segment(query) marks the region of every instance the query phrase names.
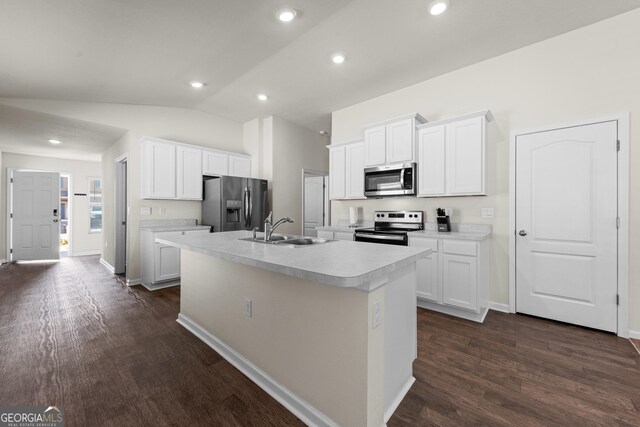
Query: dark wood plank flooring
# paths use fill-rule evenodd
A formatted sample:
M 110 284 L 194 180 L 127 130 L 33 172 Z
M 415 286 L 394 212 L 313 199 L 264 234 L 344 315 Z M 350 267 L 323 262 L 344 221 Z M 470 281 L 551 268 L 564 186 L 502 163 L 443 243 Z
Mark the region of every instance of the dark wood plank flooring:
M 0 405 L 64 404 L 67 425 L 218 425 L 222 426 L 303 425 L 293 415 L 175 321 L 179 310 L 179 287 L 149 292 L 140 287 L 129 288 L 99 265 L 97 257 L 68 258 L 54 264 L 12 264 L 0 266 Z M 419 358 L 413 366 L 417 381 L 388 424 L 392 426 L 425 425 L 640 425 L 640 358 L 629 341 L 609 334 L 530 317 L 490 312 L 483 325 L 419 309 L 418 314 Z

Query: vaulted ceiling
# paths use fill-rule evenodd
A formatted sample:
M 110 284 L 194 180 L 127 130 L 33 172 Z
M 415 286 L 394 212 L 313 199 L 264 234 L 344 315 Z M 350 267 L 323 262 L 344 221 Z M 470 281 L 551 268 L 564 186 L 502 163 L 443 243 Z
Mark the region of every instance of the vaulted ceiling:
M 431 0 L 24 0 L 0 0 L 0 97 L 171 106 L 198 109 L 241 122 L 272 113 L 314 130 L 329 130 L 332 111 L 639 7 L 640 0 L 451 0 L 450 10 L 435 18 L 426 11 Z M 283 25 L 274 16 L 284 5 L 298 10 L 296 20 Z M 348 59 L 338 67 L 329 60 L 334 52 L 343 52 Z M 203 80 L 207 85 L 198 91 L 188 86 L 191 80 Z M 267 102 L 257 101 L 256 94 L 264 91 L 271 97 Z

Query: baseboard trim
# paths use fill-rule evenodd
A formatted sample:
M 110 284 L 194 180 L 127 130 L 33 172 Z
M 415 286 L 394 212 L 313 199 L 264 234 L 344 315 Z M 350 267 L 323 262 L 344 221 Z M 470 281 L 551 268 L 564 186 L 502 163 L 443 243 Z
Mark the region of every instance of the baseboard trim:
M 72 252 L 70 256 L 75 257 L 86 256 L 97 255 L 101 255 L 101 251 L 97 251 L 76 252 Z
M 223 342 L 186 316 L 180 313 L 178 316 L 177 322 L 188 330 L 218 353 L 247 377 L 280 403 L 284 406 L 304 423 L 311 426 L 335 426 L 339 425 L 322 413 L 313 407 L 307 402 L 280 384 L 252 363 Z
M 180 286 L 180 282 L 179 280 L 177 281 L 173 281 L 164 283 L 154 284 L 148 285 L 141 281 L 140 285 L 141 285 L 149 291 L 156 291 L 158 290 L 176 286 Z
M 418 307 L 427 309 L 472 321 L 480 323 L 483 323 L 489 309 L 483 307 L 479 313 L 474 312 L 447 306 L 420 299 L 419 298 L 417 303 Z
M 0 259 L 0 265 L 1 265 L 8 262 L 6 259 Z
M 142 280 L 140 279 L 127 279 L 126 281 L 126 285 L 130 287 L 142 284 Z
M 510 309 L 509 304 L 506 304 L 489 301 L 489 309 L 496 311 L 507 313 L 510 313 Z
M 102 264 L 106 269 L 110 271 L 110 273 L 115 274 L 115 268 L 102 258 L 100 258 L 100 264 Z
M 636 331 L 630 330 L 628 332 L 629 338 L 638 339 L 640 339 L 640 331 Z
M 403 400 L 413 384 L 414 384 L 416 380 L 412 375 L 402 387 L 395 399 L 391 403 L 391 404 L 384 414 L 384 423 L 386 424 L 400 404 Z

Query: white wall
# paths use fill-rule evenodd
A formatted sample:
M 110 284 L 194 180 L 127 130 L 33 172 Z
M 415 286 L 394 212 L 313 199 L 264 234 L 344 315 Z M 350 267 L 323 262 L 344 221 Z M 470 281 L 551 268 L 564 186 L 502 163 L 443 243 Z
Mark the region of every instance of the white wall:
M 286 233 L 303 234 L 302 211 L 303 169 L 309 169 L 319 171 L 328 171 L 329 162 L 327 145 L 329 141 L 328 137 L 289 122 L 279 117 L 273 116 L 273 158 L 272 204 L 274 221 L 282 217 L 288 216 L 293 218 L 296 222 L 292 224 L 286 223 L 279 227 L 279 232 Z
M 401 208 L 426 210 L 428 221 L 433 222 L 435 207 L 452 207 L 455 211 L 453 221 L 471 223 L 491 223 L 494 229 L 491 270 L 491 300 L 501 303 L 508 303 L 508 149 L 510 131 L 538 126 L 599 117 L 625 111 L 631 112 L 631 126 L 630 241 L 631 277 L 630 330 L 640 331 L 640 265 L 633 263 L 640 251 L 640 170 L 632 167 L 640 161 L 640 150 L 634 149 L 640 134 L 640 59 L 637 52 L 640 35 L 640 9 L 625 14 L 414 85 L 334 112 L 332 116 L 332 143 L 338 143 L 362 137 L 361 125 L 412 112 L 418 112 L 431 121 L 489 108 L 497 119 L 489 125 L 488 163 L 489 177 L 489 196 L 430 199 L 403 198 L 332 203 L 332 220 L 347 219 L 349 206 L 364 206 L 365 219 L 371 219 L 372 210 Z M 480 217 L 480 207 L 494 207 L 494 219 L 485 219 Z
M 26 169 L 66 173 L 70 175 L 71 181 L 69 190 L 70 212 L 71 247 L 72 251 L 71 255 L 78 255 L 90 253 L 97 253 L 101 250 L 102 233 L 90 233 L 89 200 L 88 196 L 74 196 L 73 193 L 89 193 L 89 177 L 103 177 L 99 162 L 69 160 L 39 156 L 17 154 L 5 152 L 1 156 L 2 164 L 1 174 L 4 182 L 8 168 L 17 169 Z M 7 200 L 6 187 L 2 186 L 0 192 L 2 216 L 3 220 L 0 226 L 1 233 L 3 237 L 0 243 L 0 259 L 6 259 L 6 217 L 5 213 Z

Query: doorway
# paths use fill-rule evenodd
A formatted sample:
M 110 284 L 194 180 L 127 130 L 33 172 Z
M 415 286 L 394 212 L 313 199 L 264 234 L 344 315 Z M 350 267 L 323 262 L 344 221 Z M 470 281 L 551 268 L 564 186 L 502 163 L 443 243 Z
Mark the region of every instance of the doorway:
M 329 217 L 328 213 L 329 209 L 328 186 L 328 173 L 307 170 L 303 170 L 302 197 L 303 202 L 302 213 L 303 235 L 310 237 L 317 237 L 317 232 L 316 227 L 326 226 L 329 222 Z
M 55 260 L 60 259 L 60 191 L 61 185 L 60 174 L 56 172 L 44 172 L 8 169 L 9 180 L 8 205 L 7 239 L 9 260 L 14 261 Z
M 70 255 L 71 251 L 71 222 L 70 224 L 71 217 L 70 194 L 71 176 L 67 174 L 60 174 L 60 208 L 59 212 L 60 236 L 60 257 L 66 257 Z
M 127 193 L 127 173 L 128 157 L 126 154 L 116 159 L 115 164 L 115 218 L 115 254 L 114 273 L 126 277 L 127 263 L 127 226 L 128 216 Z
M 628 292 L 628 149 L 620 150 L 623 131 L 628 126 L 619 119 L 612 119 L 545 128 L 512 135 L 511 174 L 511 228 L 513 234 L 510 238 L 510 307 L 512 311 L 617 333 L 623 336 L 628 333 L 627 316 Z

